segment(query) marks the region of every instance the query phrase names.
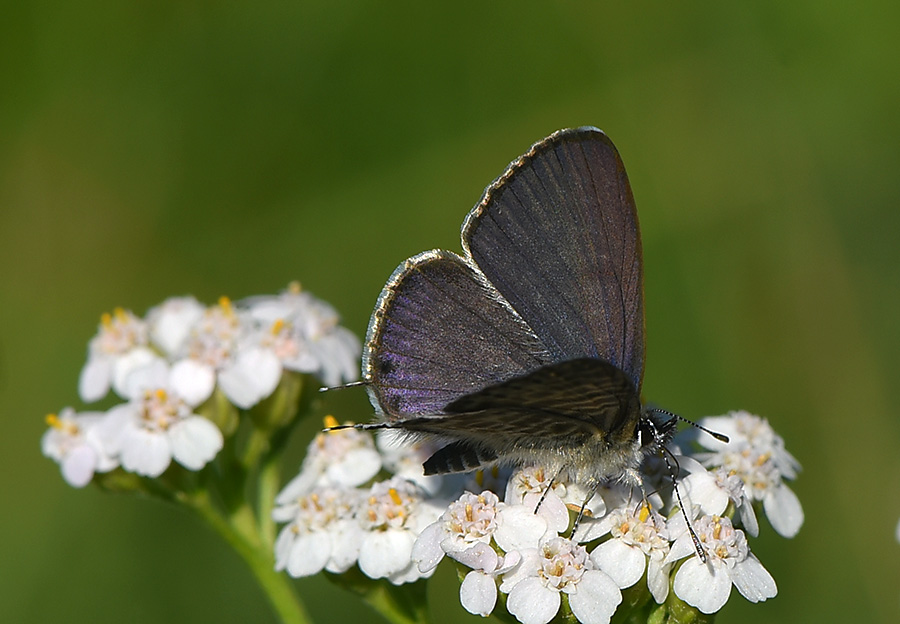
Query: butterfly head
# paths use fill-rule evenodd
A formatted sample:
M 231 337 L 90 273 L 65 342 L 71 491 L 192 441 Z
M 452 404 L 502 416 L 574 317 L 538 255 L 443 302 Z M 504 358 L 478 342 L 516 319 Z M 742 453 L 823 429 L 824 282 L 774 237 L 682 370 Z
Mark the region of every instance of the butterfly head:
M 672 439 L 676 431 L 677 417 L 664 415 L 660 410 L 651 409 L 643 412 L 637 426 L 637 441 L 644 456 L 658 455 Z

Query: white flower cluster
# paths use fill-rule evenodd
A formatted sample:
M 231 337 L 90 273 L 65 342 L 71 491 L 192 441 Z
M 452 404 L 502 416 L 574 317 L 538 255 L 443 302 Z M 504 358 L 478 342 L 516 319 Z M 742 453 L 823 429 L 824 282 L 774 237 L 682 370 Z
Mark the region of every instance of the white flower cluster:
M 234 405 L 246 410 L 274 392 L 285 370 L 312 374 L 329 386 L 356 379 L 361 344 L 353 334 L 339 325 L 335 310 L 293 284 L 280 295 L 255 297 L 235 304 L 223 296 L 216 305 L 206 307 L 191 297 L 171 298 L 151 309 L 143 319 L 121 308 L 103 316 L 96 336 L 90 341 L 88 359 L 79 378 L 79 395 L 87 403 L 105 398 L 111 389 L 126 402 L 104 412 L 75 413 L 70 407 L 46 419 L 50 427 L 42 439 L 43 453 L 60 463 L 65 481 L 78 488 L 88 484 L 95 474 L 119 467 L 142 476 L 158 477 L 174 460 L 189 470 L 199 470 L 212 460 L 223 446 L 223 433 L 212 421 L 194 412 L 218 390 Z
M 363 573 L 373 579 L 385 578 L 397 585 L 430 576 L 434 569 L 422 570 L 410 559 L 413 545 L 418 535 L 440 515 L 448 500 L 430 496 L 441 480 L 437 477 L 423 477 L 421 485 L 398 474 L 367 486 L 363 486 L 388 467 L 397 468 L 395 452 L 382 443 L 383 453 L 374 443 L 371 434 L 353 429 L 319 433 L 310 444 L 301 471 L 277 496 L 272 519 L 286 523 L 275 543 L 276 570 L 286 570 L 293 578 L 312 575 L 324 570 L 341 574 L 357 564 Z M 328 416 L 325 427 L 335 427 L 339 422 Z
M 707 614 L 719 611 L 735 588 L 752 603 L 776 596 L 776 582 L 749 549 L 744 531 L 754 536 L 759 532 L 753 502 L 760 502 L 771 523 L 782 536 L 796 535 L 803 520 L 800 504 L 781 479 L 795 477 L 799 466 L 764 419 L 741 412 L 704 420 L 705 425 L 732 437 L 728 446 L 699 437 L 710 451 L 676 458 L 686 476 L 678 482 L 687 513 L 681 512 L 666 471 L 646 479 L 656 493 L 647 500 L 622 486 L 601 487 L 591 498 L 589 489 L 534 466 L 518 470 L 506 480 L 503 501 L 492 490 L 451 492 L 461 482 L 445 477 L 440 489 L 393 478 L 367 488 L 360 487 L 385 467 L 386 459 L 366 433 L 350 429 L 321 434 L 313 443 L 301 473 L 279 496 L 275 519 L 286 523 L 276 546 L 277 567 L 299 577 L 321 571 L 344 572 L 357 563 L 366 576 L 402 583 L 431 575 L 445 555 L 468 569 L 460 588 L 460 603 L 471 613 L 486 616 L 493 612 L 502 593 L 507 610 L 523 624 L 546 624 L 562 610 L 585 624 L 606 624 L 621 605 L 624 590 L 645 592 L 658 604 L 666 603 L 671 588 L 678 599 Z M 572 519 L 589 498 L 575 536 L 570 535 Z M 413 461 L 420 462 L 424 455 L 419 448 Z M 684 516 L 690 517 L 693 535 L 688 529 Z M 705 562 L 696 554 L 702 548 Z

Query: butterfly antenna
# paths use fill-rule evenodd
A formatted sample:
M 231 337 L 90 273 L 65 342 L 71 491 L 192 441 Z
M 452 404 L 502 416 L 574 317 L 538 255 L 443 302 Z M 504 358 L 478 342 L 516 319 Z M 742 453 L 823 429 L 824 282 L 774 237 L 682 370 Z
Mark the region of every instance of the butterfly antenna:
M 664 409 L 658 408 L 652 408 L 648 411 L 652 412 L 664 414 L 672 418 L 690 425 L 705 432 L 719 441 L 725 443 L 729 443 L 729 438 L 725 435 L 709 429 L 695 422 L 680 416 Z
M 389 429 L 396 428 L 393 423 L 383 422 L 381 423 L 368 423 L 346 424 L 342 424 L 322 429 L 325 433 L 347 429 L 367 430 Z
M 366 386 L 370 384 L 371 382 L 367 380 L 360 380 L 336 386 L 328 387 L 320 387 L 318 391 L 322 393 L 334 390 L 340 390 L 357 387 Z

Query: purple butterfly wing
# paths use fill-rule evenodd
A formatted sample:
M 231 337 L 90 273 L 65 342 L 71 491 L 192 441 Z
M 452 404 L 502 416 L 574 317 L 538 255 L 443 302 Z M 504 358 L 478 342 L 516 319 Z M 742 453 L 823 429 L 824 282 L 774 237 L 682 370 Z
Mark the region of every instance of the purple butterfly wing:
M 469 214 L 462 228 L 463 247 L 488 279 L 545 344 L 555 362 L 584 357 L 603 358 L 627 373 L 639 391 L 643 372 L 644 346 L 643 284 L 640 235 L 634 200 L 621 158 L 611 141 L 597 128 L 562 130 L 535 144 L 526 154 L 514 161 L 498 179 L 487 188 L 481 201 Z
M 390 421 L 415 415 L 435 415 L 443 413 L 443 408 L 457 398 L 538 368 L 550 361 L 546 348 L 470 262 L 451 252 L 432 250 L 408 259 L 396 269 L 382 292 L 370 322 L 363 360 L 363 374 L 374 406 Z

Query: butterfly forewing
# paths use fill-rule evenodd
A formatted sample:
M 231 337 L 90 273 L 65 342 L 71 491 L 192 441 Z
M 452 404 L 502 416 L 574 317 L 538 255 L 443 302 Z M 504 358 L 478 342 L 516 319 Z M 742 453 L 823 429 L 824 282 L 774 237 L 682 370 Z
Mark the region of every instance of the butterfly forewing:
M 481 202 L 470 212 L 463 226 L 463 245 L 485 276 L 545 343 L 555 362 L 582 357 L 603 358 L 626 372 L 639 391 L 643 368 L 644 344 L 643 294 L 640 238 L 634 200 L 621 159 L 611 141 L 601 131 L 592 128 L 559 131 L 533 146 L 487 189 Z

